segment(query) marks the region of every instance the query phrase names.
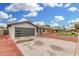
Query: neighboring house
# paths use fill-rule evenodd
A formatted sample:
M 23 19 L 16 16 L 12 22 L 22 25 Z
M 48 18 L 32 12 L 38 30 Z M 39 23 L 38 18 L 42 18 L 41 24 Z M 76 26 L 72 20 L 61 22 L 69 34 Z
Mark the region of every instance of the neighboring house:
M 74 24 L 70 24 L 68 27 L 68 31 L 69 30 L 75 29 Z
M 63 28 L 54 28 L 54 32 L 64 32 L 67 31 Z
M 45 31 L 45 32 L 50 33 L 54 32 L 53 29 L 54 28 L 48 27 L 44 27 Z
M 68 27 L 68 31 L 72 32 L 77 30 L 75 28 L 74 25 L 74 24 L 70 24 Z
M 0 28 L 0 35 L 3 35 L 3 29 L 5 28 L 1 27 Z
M 17 37 L 30 36 L 36 36 L 37 34 L 37 26 L 28 21 L 23 22 L 13 23 L 7 25 L 7 27 L 9 30 L 9 34 L 12 39 L 15 39 Z
M 52 33 L 53 31 L 54 30 L 50 27 L 42 26 L 37 26 L 37 31 L 39 34 L 42 33 Z
M 8 35 L 9 33 L 9 32 L 6 27 L 0 27 L 0 35 Z
M 68 30 L 66 31 L 73 33 L 77 33 L 77 31 L 74 26 L 74 24 L 70 24 L 68 27 Z

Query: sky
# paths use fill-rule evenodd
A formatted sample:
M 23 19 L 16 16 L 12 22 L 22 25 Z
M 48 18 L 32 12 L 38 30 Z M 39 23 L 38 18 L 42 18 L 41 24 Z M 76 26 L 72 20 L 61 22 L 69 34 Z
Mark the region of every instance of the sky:
M 52 26 L 64 26 L 62 25 L 67 26 L 71 23 L 75 22 L 79 22 L 79 3 L 0 3 L 0 25 L 6 26 L 7 22 L 20 22 L 29 20 L 33 22 L 35 24 L 45 25 L 46 24 Z

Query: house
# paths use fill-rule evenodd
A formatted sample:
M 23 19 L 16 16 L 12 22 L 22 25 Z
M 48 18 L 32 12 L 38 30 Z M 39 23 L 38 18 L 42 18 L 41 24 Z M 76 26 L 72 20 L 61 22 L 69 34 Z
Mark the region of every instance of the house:
M 41 32 L 41 34 L 44 33 L 52 33 L 53 31 L 54 30 L 50 27 L 42 26 L 37 26 L 37 31 L 40 35 Z
M 74 24 L 70 24 L 68 27 L 68 31 L 71 32 L 77 32 L 77 31 L 74 26 Z
M 59 27 L 57 28 L 52 29 L 55 31 L 53 32 L 65 32 L 67 30 L 65 28 Z
M 70 24 L 68 27 L 69 32 L 71 30 L 75 30 L 74 24 Z
M 8 35 L 9 33 L 6 27 L 0 27 L 0 35 Z
M 37 34 L 37 26 L 28 21 L 23 22 L 13 23 L 7 25 L 7 27 L 9 30 L 9 36 L 13 39 L 15 39 L 17 37 L 30 36 L 36 36 Z

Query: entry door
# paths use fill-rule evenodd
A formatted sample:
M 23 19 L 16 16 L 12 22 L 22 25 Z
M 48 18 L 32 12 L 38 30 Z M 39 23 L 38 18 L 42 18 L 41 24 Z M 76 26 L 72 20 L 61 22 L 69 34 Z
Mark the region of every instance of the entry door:
M 15 30 L 15 37 L 19 37 L 28 36 L 34 36 L 35 34 L 35 28 L 20 28 L 16 27 Z

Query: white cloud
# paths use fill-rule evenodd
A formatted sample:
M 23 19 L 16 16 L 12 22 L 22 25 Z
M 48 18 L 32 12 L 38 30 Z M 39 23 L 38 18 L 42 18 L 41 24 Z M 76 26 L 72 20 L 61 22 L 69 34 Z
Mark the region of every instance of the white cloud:
M 15 3 L 17 4 L 12 4 L 7 7 L 6 6 L 6 10 L 11 11 L 17 11 L 21 10 L 28 11 L 39 11 L 43 10 L 43 7 L 39 7 L 41 6 L 36 3 Z
M 68 7 L 72 4 L 68 3 L 63 6 L 66 8 Z
M 5 23 L 0 23 L 0 26 L 7 27 L 7 24 Z
M 57 23 L 54 23 L 50 24 L 50 27 L 59 27 L 59 24 Z
M 50 27 L 53 27 L 53 24 L 50 24 Z
M 28 13 L 30 14 L 24 15 L 23 16 L 23 17 L 32 16 L 37 16 L 38 13 L 34 11 L 32 12 Z
M 56 16 L 54 17 L 55 21 L 63 21 L 64 19 L 64 17 L 62 16 Z
M 10 16 L 6 13 L 2 11 L 0 11 L 0 19 L 8 19 L 9 17 Z
M 59 24 L 57 23 L 53 23 L 53 26 L 59 26 Z
M 26 11 L 30 11 L 30 13 L 26 15 L 23 15 L 24 17 L 29 16 L 37 16 L 38 13 L 36 12 L 43 10 L 43 7 L 40 7 L 40 5 L 36 3 L 14 3 L 16 4 L 12 4 L 5 8 L 6 10 L 14 12 L 22 10 Z
M 9 18 L 12 18 L 13 17 L 11 13 L 9 16 Z
M 79 18 L 76 18 L 76 19 L 68 21 L 68 23 L 72 23 L 79 22 Z
M 49 22 L 51 23 L 55 22 L 53 21 L 53 20 Z
M 42 21 L 38 21 L 40 22 L 34 22 L 33 24 L 37 25 L 41 25 L 41 26 L 46 24 Z
M 27 19 L 23 18 L 22 19 L 18 21 L 18 22 L 29 21 Z
M 47 6 L 50 7 L 65 7 L 66 8 L 70 6 L 72 4 L 70 3 L 65 4 L 61 3 L 43 3 L 43 4 L 46 8 Z
M 64 5 L 61 3 L 43 3 L 44 6 L 53 7 L 62 7 Z
M 35 7 L 30 11 L 39 11 L 43 10 L 43 7 Z
M 60 28 L 58 27 L 63 28 L 60 24 L 56 23 L 52 23 L 51 25 L 50 23 L 50 27 L 53 27 L 53 29 L 57 29 Z
M 63 6 L 63 3 L 60 3 L 56 4 L 56 6 L 61 7 Z
M 72 12 L 79 11 L 79 9 L 75 7 L 71 7 L 67 10 Z
M 16 18 L 10 18 L 10 19 L 6 21 L 8 22 L 13 22 L 17 20 Z

